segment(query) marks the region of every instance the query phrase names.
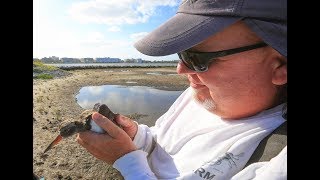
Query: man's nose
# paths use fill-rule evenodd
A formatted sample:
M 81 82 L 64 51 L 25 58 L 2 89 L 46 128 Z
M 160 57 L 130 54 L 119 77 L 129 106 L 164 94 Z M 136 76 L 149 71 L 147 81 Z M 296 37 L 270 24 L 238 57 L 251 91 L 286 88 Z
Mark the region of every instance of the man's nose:
M 177 68 L 177 73 L 180 74 L 195 74 L 196 72 L 190 69 L 180 60 L 178 63 Z

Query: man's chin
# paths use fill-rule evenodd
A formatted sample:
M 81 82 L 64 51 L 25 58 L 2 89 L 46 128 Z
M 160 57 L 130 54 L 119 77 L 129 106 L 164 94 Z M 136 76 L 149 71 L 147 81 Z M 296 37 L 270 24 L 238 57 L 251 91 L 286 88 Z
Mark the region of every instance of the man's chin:
M 213 112 L 216 108 L 216 104 L 215 103 L 212 99 L 208 90 L 209 89 L 200 89 L 202 90 L 191 88 L 193 92 L 193 97 L 195 101 L 209 111 Z

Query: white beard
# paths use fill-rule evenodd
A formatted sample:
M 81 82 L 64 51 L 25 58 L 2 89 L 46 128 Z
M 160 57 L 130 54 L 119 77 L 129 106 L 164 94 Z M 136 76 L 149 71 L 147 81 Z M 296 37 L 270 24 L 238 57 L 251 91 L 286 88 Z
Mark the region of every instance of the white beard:
M 201 90 L 197 90 L 193 88 L 191 88 L 192 90 L 193 97 L 195 101 L 209 111 L 214 111 L 216 109 L 216 105 L 214 101 L 211 99 L 208 98 L 210 97 L 204 98 L 200 98 L 199 93 L 201 93 Z

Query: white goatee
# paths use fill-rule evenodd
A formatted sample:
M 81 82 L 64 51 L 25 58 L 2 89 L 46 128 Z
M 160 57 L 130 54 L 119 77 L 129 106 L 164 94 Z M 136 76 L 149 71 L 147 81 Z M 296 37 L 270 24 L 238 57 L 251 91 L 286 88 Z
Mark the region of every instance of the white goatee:
M 197 89 L 192 88 L 192 93 L 195 101 L 206 109 L 210 111 L 212 111 L 216 109 L 216 106 L 213 100 L 208 98 L 204 98 L 200 99 L 199 93 L 201 93 L 201 91 L 199 90 L 195 90 Z
M 200 104 L 203 104 L 201 105 L 205 107 L 204 108 L 211 111 L 216 109 L 216 106 L 214 102 L 212 101 L 214 100 L 206 99 Z

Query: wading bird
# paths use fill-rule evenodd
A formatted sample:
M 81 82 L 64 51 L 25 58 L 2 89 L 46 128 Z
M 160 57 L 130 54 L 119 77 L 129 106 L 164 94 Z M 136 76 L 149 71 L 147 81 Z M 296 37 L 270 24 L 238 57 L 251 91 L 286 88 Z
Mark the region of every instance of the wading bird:
M 89 130 L 99 133 L 105 133 L 105 131 L 95 123 L 92 119 L 92 115 L 94 112 L 98 112 L 114 122 L 116 125 L 115 118 L 116 114 L 115 114 L 109 109 L 107 105 L 98 103 L 96 103 L 93 108 L 94 109 L 89 109 L 82 112 L 80 116 L 80 121 L 76 121 L 69 123 L 61 128 L 60 130 L 60 134 L 55 138 L 45 150 L 44 153 L 45 153 L 58 143 L 64 138 L 70 137 L 71 136 L 79 132 L 81 132 Z

